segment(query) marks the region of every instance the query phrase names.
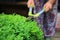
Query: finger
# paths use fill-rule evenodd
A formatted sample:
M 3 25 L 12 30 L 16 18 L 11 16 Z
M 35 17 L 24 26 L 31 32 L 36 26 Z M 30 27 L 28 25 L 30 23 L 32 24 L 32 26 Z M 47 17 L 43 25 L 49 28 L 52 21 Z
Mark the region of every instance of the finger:
M 47 9 L 46 4 L 45 6 L 44 4 L 45 11 L 46 13 Z
M 31 1 L 29 6 L 35 7 L 34 6 L 34 1 Z
M 27 2 L 27 6 L 29 9 L 30 5 L 30 4 L 31 3 Z
M 50 7 L 45 5 L 44 8 L 45 6 L 45 12 L 49 11 L 50 8 L 48 8 Z

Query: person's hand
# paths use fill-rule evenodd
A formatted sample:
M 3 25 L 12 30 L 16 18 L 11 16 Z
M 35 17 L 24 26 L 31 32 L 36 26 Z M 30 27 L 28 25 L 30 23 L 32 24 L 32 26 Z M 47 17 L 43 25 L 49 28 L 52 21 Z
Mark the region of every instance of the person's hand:
M 28 0 L 27 4 L 28 8 L 32 5 L 33 8 L 34 6 L 34 0 Z
M 52 3 L 48 1 L 48 2 L 44 4 L 45 12 L 47 12 L 52 9 Z

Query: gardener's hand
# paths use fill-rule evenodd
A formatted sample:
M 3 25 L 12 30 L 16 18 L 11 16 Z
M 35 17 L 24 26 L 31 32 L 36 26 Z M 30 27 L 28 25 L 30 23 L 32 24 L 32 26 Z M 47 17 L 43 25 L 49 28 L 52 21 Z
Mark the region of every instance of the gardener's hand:
M 28 8 L 32 5 L 34 8 L 34 0 L 28 0 L 27 4 Z
M 53 5 L 49 0 L 48 2 L 44 4 L 45 12 L 50 11 L 48 10 L 52 9 L 52 5 Z

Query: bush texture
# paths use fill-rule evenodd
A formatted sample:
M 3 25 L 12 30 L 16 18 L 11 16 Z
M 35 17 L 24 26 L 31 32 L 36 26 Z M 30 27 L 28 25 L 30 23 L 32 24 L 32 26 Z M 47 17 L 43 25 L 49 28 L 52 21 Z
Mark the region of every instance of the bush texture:
M 13 15 L 9 14 L 9 15 L 4 14 L 0 14 L 0 40 L 42 40 L 43 38 L 43 33 L 41 29 L 39 29 L 35 21 L 31 21 L 31 20 L 27 22 L 26 19 L 27 18 L 19 15 Z

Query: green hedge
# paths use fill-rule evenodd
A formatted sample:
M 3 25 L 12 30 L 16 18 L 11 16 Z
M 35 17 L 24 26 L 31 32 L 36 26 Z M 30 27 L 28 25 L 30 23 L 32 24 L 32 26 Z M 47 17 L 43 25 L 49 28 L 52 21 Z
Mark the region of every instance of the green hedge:
M 26 18 L 27 17 L 25 17 L 18 15 L 13 15 L 9 14 L 9 15 L 4 14 L 0 14 L 0 40 L 42 40 L 43 38 L 43 33 L 41 29 L 39 29 L 35 21 L 28 21 L 27 23 Z

